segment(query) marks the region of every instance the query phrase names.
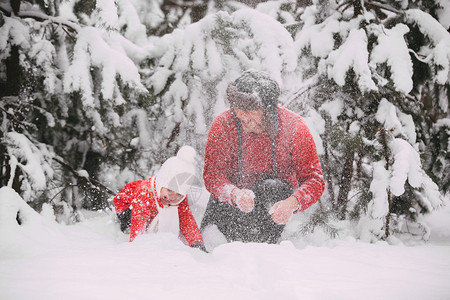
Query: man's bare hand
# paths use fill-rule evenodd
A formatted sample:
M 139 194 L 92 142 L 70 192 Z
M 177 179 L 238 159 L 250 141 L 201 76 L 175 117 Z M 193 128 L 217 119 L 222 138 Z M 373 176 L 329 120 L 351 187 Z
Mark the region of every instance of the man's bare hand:
M 231 194 L 232 200 L 232 202 L 236 204 L 239 209 L 244 212 L 247 213 L 253 210 L 254 206 L 254 200 L 255 196 L 252 190 L 244 189 L 234 188 Z
M 276 224 L 285 224 L 289 221 L 292 216 L 294 211 L 298 208 L 299 204 L 297 200 L 298 199 L 293 196 L 290 197 L 284 200 L 279 201 L 273 205 L 271 209 L 270 208 L 269 213 Z

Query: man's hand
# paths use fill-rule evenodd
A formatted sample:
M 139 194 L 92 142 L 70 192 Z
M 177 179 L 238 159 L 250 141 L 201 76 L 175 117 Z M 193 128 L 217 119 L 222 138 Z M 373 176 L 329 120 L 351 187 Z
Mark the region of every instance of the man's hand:
M 239 209 L 244 212 L 247 213 L 253 210 L 254 206 L 254 200 L 255 196 L 252 190 L 244 189 L 234 188 L 231 193 L 232 202 L 236 204 Z
M 275 203 L 269 211 L 269 213 L 274 221 L 276 223 L 280 225 L 285 224 L 289 221 L 294 211 L 298 208 L 299 204 L 297 200 L 298 199 L 293 196 Z

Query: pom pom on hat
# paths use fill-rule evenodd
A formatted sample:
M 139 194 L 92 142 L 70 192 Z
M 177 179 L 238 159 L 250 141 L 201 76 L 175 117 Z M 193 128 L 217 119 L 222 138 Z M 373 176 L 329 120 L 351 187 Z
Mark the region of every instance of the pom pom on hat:
M 176 157 L 190 164 L 194 164 L 196 156 L 196 152 L 195 149 L 189 146 L 182 146 L 177 153 Z
M 183 146 L 178 150 L 177 155 L 166 160 L 156 174 L 156 185 L 158 197 L 160 196 L 160 192 L 162 187 L 166 188 L 182 195 L 187 195 L 188 192 L 192 184 L 195 180 L 195 166 L 194 166 L 196 154 L 195 149 L 189 146 Z

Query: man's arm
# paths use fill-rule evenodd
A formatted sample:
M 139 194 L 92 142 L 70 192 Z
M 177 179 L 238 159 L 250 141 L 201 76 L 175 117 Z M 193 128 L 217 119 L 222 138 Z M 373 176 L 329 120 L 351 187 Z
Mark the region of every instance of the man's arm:
M 298 191 L 293 196 L 298 200 L 299 206 L 296 211 L 300 211 L 306 209 L 319 200 L 325 188 L 325 184 L 314 140 L 307 126 L 302 119 L 300 120 L 296 128 L 292 145 L 292 158 L 297 179 L 299 183 Z
M 226 116 L 223 114 L 216 117 L 209 132 L 205 152 L 205 161 L 203 175 L 206 188 L 210 193 L 220 201 L 231 204 L 231 193 L 235 186 L 230 181 L 228 176 L 232 171 L 232 166 L 233 146 L 236 141 L 229 137 L 233 135 L 233 130 L 235 130 L 230 123 L 226 121 Z

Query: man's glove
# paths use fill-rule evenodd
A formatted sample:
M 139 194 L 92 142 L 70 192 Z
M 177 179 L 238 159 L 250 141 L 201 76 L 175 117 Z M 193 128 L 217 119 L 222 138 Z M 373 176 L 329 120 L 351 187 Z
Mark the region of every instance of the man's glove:
M 191 248 L 196 248 L 202 250 L 203 252 L 208 253 L 208 250 L 207 252 L 206 248 L 202 242 L 196 242 L 190 245 Z

